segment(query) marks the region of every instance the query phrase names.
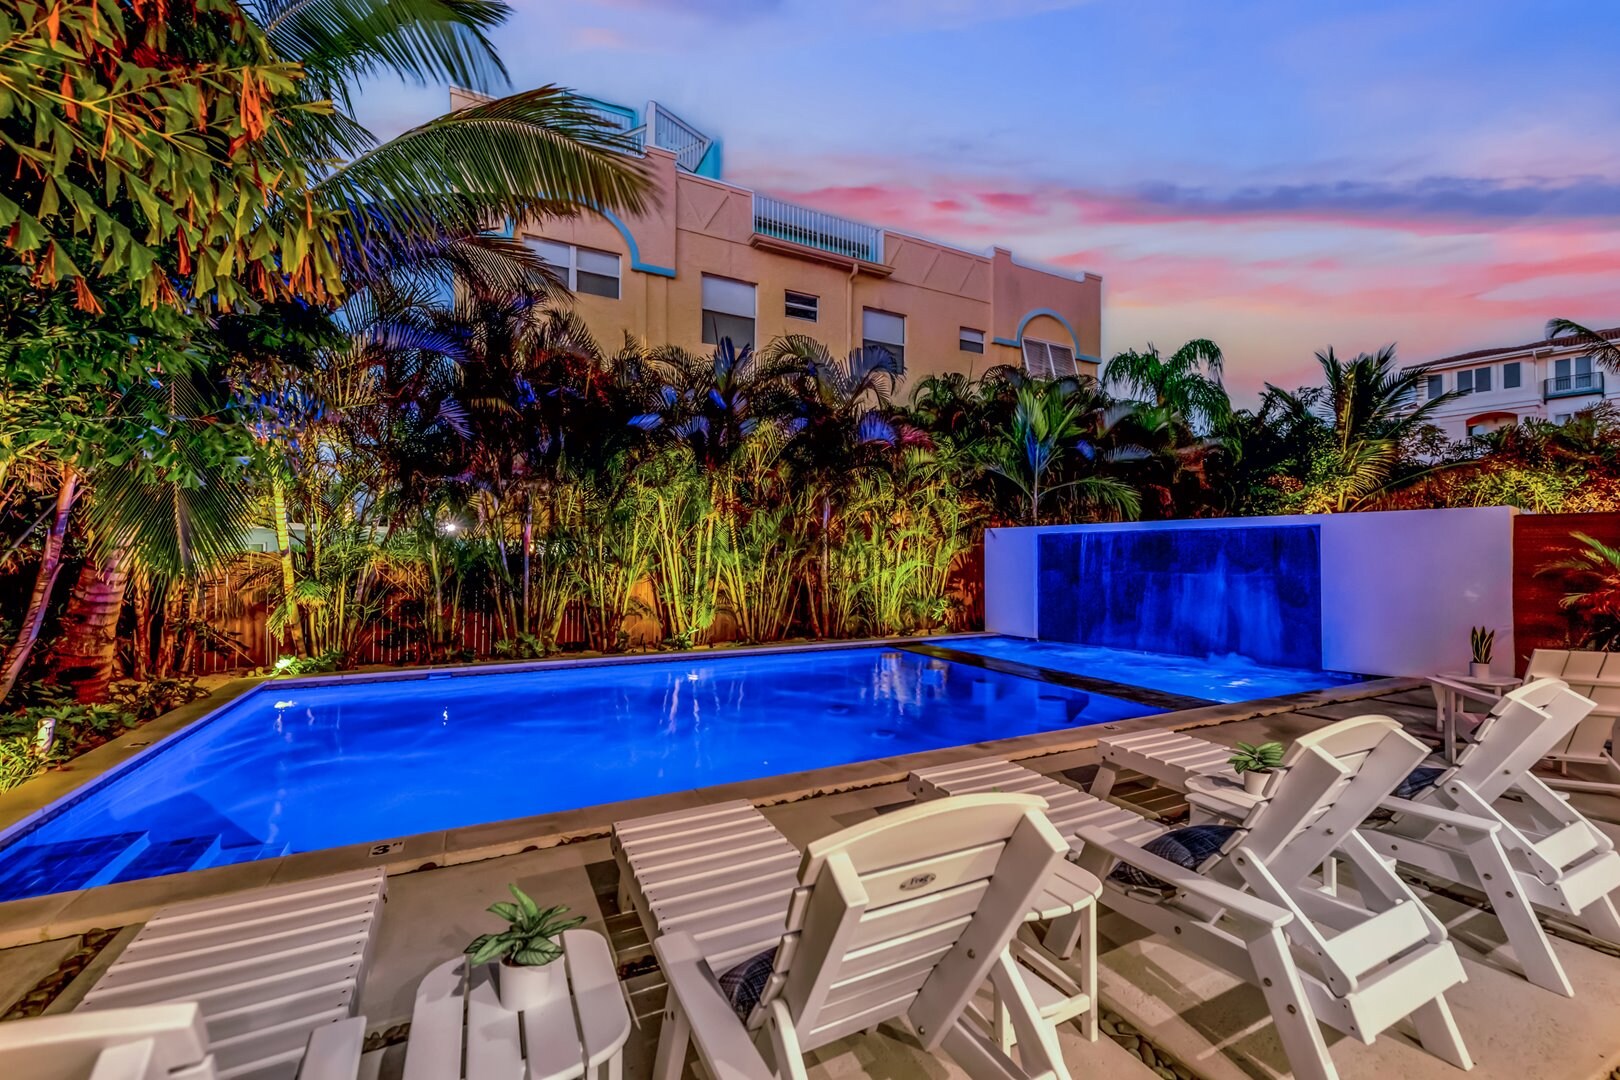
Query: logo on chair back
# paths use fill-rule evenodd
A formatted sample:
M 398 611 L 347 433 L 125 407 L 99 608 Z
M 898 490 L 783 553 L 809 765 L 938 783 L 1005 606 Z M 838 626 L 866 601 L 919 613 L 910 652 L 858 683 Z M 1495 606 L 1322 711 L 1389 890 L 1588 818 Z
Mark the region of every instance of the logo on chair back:
M 909 891 L 924 887 L 936 880 L 936 875 L 932 873 L 923 873 L 912 876 L 898 887 L 903 891 Z

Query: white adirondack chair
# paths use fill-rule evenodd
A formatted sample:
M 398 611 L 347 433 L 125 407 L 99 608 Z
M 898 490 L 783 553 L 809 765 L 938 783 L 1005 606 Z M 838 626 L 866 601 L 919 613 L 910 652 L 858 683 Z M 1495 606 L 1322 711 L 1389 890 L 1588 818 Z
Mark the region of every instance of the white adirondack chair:
M 757 1003 L 740 1019 L 716 982 L 723 970 L 710 957 L 729 954 L 703 921 L 663 933 L 653 943 L 670 988 L 654 1072 L 655 1080 L 680 1077 L 689 1045 L 694 1045 L 710 1076 L 722 1078 L 804 1077 L 803 1054 L 890 1020 L 906 1023 L 927 1050 L 941 1049 L 972 1077 L 1065 1079 L 1068 1075 L 1052 1031 L 1043 1024 L 1009 946 L 1049 873 L 1061 862 L 1066 846 L 1044 815 L 1041 799 L 1012 795 L 988 795 L 915 805 L 856 825 L 810 844 L 787 891 L 766 877 L 759 894 L 773 897 L 783 924 Z M 969 1003 L 988 978 L 1017 1035 L 1018 1064 L 965 1018 Z M 648 832 L 628 823 L 618 827 L 630 866 L 660 861 L 647 850 Z M 748 915 L 763 908 L 737 898 L 745 891 L 719 882 L 712 866 L 702 870 L 724 905 Z M 744 842 L 734 856 L 745 865 L 757 849 Z M 673 824 L 667 816 L 652 827 L 667 831 Z
M 94 1024 L 98 1011 L 176 1003 L 195 1003 L 205 1020 L 209 1051 L 223 1080 L 288 1080 L 296 1074 L 313 1032 L 354 1015 L 378 923 L 386 885 L 386 872 L 380 868 L 256 890 L 161 909 L 151 918 L 86 995 L 74 1016 Z
M 1620 943 L 1614 896 L 1620 885 L 1620 858 L 1608 837 L 1531 770 L 1553 747 L 1565 746 L 1593 705 L 1555 679 L 1541 679 L 1506 694 L 1483 715 L 1455 763 L 1410 801 L 1390 798 L 1380 808 L 1397 816 L 1366 821 L 1361 828 L 1376 851 L 1437 879 L 1460 884 L 1487 895 L 1528 981 L 1568 997 L 1573 992 L 1534 909 L 1568 918 L 1595 936 Z M 1185 792 L 1193 776 L 1230 775 L 1226 746 L 1172 732 L 1157 740 L 1146 733 L 1101 740 L 1105 759 Z
M 1563 775 L 1548 782 L 1557 789 L 1620 795 L 1620 762 L 1613 756 L 1616 725 L 1620 718 L 1620 654 L 1590 651 L 1537 649 L 1532 653 L 1525 675 L 1526 682 L 1544 678 L 1558 679 L 1594 703 L 1594 708 L 1566 739 L 1548 751 L 1547 758 L 1556 763 Z M 1583 767 L 1583 776 L 1570 777 L 1567 773 L 1571 764 Z
M 0 1074 L 25 1080 L 221 1080 L 222 1076 L 208 1047 L 208 1035 L 202 1012 L 193 1002 L 100 1011 L 90 1014 L 69 1014 L 0 1023 Z M 296 1080 L 356 1080 L 364 1033 L 364 1018 L 356 1018 L 318 1028 L 310 1037 Z
M 1262 989 L 1296 1077 L 1317 1079 L 1337 1077 L 1319 1022 L 1368 1042 L 1402 1018 L 1412 1018 L 1426 1049 L 1464 1069 L 1472 1067 L 1443 995 L 1466 978 L 1444 928 L 1355 829 L 1426 754 L 1426 749 L 1385 717 L 1358 717 L 1331 725 L 1297 740 L 1263 796 L 1246 796 L 1235 785 L 1232 797 L 1213 800 L 1194 792 L 1188 801 L 1241 826 L 1223 846 L 1220 860 L 1198 874 L 1142 850 L 1143 839 L 1124 839 L 1110 826 L 1107 812 L 1121 809 L 1090 796 L 1095 824 L 1081 824 L 1075 837 L 1079 864 L 1105 880 L 1104 905 Z M 1163 891 L 1125 886 L 1107 876 L 1117 859 L 1167 883 Z M 1357 895 L 1334 889 L 1332 867 L 1341 860 L 1354 867 Z
M 1610 839 L 1531 770 L 1552 746 L 1566 745 L 1590 713 L 1594 704 L 1556 679 L 1539 679 L 1509 693 L 1487 715 L 1456 763 L 1411 800 L 1387 799 L 1383 807 L 1395 813 L 1393 820 L 1369 822 L 1364 831 L 1375 850 L 1434 877 L 1476 889 L 1488 897 L 1530 982 L 1566 995 L 1573 992 L 1537 918 L 1535 907 L 1570 920 L 1595 936 L 1620 944 L 1620 922 L 1614 899 L 1620 887 L 1620 857 Z

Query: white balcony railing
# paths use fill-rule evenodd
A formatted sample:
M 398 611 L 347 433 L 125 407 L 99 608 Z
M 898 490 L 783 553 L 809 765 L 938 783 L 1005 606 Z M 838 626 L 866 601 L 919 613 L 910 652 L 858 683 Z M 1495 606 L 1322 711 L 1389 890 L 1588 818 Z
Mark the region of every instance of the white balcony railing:
M 762 195 L 756 193 L 753 197 L 754 231 L 758 234 L 873 263 L 882 262 L 882 229 Z
M 652 145 L 674 153 L 679 166 L 689 172 L 695 172 L 714 141 L 656 102 L 648 102 L 646 123 L 625 132 L 639 150 L 645 152 L 649 130 L 652 136 Z

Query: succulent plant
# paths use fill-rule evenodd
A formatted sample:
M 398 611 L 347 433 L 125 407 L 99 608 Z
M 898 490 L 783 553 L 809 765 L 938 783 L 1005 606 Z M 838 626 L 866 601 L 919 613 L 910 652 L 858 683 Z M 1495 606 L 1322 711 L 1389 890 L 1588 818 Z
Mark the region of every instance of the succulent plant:
M 1277 768 L 1282 762 L 1285 748 L 1281 742 L 1268 742 L 1256 745 L 1239 742 L 1228 762 L 1239 775 L 1249 772 L 1269 772 Z
M 464 950 L 474 964 L 487 963 L 498 958 L 509 965 L 538 966 L 548 964 L 562 955 L 561 945 L 556 939 L 565 931 L 584 922 L 585 916 L 562 917 L 569 909 L 562 905 L 542 909 L 524 892 L 512 883 L 509 888 L 516 902 L 499 901 L 486 910 L 508 921 L 509 927 L 505 931 L 477 936 Z

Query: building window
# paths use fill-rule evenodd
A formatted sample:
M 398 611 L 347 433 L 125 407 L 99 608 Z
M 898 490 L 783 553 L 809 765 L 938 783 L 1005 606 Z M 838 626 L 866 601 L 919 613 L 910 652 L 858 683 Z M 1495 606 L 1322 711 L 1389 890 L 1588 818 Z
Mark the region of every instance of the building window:
M 1511 362 L 1504 364 L 1502 374 L 1502 388 L 1507 389 L 1518 388 L 1521 384 L 1521 362 Z
M 1430 400 L 1440 397 L 1444 394 L 1444 383 L 1443 376 L 1438 374 L 1432 374 L 1427 377 L 1427 396 Z
M 753 347 L 755 339 L 756 288 L 754 284 L 716 276 L 702 275 L 702 341 L 706 344 L 716 345 L 728 338 L 735 348 Z
M 1491 368 L 1482 368 L 1459 371 L 1455 377 L 1458 393 L 1485 392 L 1491 391 L 1492 385 Z
M 886 350 L 892 357 L 898 372 L 904 372 L 905 338 L 905 316 L 869 308 L 863 310 L 862 334 L 864 347 L 877 347 Z
M 1554 377 L 1551 389 L 1556 392 L 1567 392 L 1593 389 L 1595 385 L 1592 360 L 1592 356 L 1583 356 L 1572 359 L 1566 357 L 1554 361 Z
M 790 291 L 785 291 L 785 313 L 786 317 L 816 322 L 818 318 L 819 298 L 813 295 Z
M 959 330 L 959 349 L 963 352 L 983 354 L 985 350 L 985 336 L 984 331 L 963 327 Z
M 1071 377 L 1079 374 L 1072 347 L 1065 345 L 1026 338 L 1021 342 L 1025 369 L 1033 377 L 1048 379 Z
M 620 255 L 539 238 L 529 238 L 524 242 L 570 291 L 616 299 L 620 298 Z

